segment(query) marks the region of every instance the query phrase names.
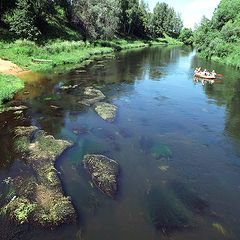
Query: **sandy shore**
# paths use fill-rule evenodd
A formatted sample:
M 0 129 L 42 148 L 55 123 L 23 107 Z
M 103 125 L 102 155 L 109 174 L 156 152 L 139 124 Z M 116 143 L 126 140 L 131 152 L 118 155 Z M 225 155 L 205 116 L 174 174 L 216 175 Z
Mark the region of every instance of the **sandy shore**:
M 0 73 L 6 74 L 10 74 L 14 75 L 19 74 L 19 73 L 24 71 L 24 70 L 15 64 L 10 61 L 5 60 L 1 59 L 0 60 Z

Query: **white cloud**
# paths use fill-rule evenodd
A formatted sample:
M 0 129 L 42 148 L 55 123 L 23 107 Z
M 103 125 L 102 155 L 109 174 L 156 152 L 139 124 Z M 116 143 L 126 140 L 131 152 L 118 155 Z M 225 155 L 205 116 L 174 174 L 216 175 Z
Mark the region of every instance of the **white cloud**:
M 197 1 L 199 0 L 194 0 L 187 4 L 181 9 L 182 17 L 184 21 L 184 26 L 193 28 L 196 23 L 199 23 L 204 15 L 208 18 L 211 18 L 213 13 L 215 9 L 218 5 L 220 1 L 221 0 L 205 0 Z

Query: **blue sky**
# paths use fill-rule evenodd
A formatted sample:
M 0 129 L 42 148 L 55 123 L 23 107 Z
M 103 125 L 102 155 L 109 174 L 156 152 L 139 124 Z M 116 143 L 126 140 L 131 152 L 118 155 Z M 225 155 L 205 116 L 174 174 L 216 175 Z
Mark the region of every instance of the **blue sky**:
M 220 1 L 221 0 L 162 0 L 164 1 L 158 0 L 145 0 L 148 4 L 151 11 L 158 1 L 159 2 L 165 2 L 171 6 L 174 7 L 175 10 L 180 13 L 184 22 L 184 26 L 193 28 L 195 24 L 195 23 L 199 23 L 201 20 L 204 14 L 207 18 L 211 18 L 212 15 L 214 10 L 218 5 Z

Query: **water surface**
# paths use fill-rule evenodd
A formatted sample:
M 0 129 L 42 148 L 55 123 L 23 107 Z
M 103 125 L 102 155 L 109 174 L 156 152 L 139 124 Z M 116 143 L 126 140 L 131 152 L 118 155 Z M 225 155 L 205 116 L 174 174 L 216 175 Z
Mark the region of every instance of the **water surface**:
M 0 115 L 1 130 L 0 134 L 0 180 L 17 175 L 20 169 L 24 169 L 23 164 L 14 151 L 12 140 L 14 127 L 21 125 L 35 125 L 57 138 L 67 139 L 75 143 L 55 162 L 66 194 L 71 197 L 80 221 L 74 226 L 63 226 L 54 231 L 26 228 L 22 229 L 11 227 L 5 231 L 12 231 L 11 239 L 49 239 L 120 240 L 124 239 L 153 240 L 161 239 L 188 240 L 239 239 L 240 210 L 239 206 L 240 192 L 240 85 L 239 72 L 231 68 L 197 58 L 192 50 L 186 47 L 169 48 L 164 46 L 143 49 L 121 52 L 114 58 L 94 62 L 87 67 L 60 74 L 50 74 L 46 76 L 23 76 L 29 80 L 26 87 L 10 104 L 23 104 L 30 107 L 20 115 L 14 115 L 11 111 Z M 96 153 L 103 154 L 119 162 L 120 166 L 119 192 L 115 200 L 109 199 L 91 184 L 90 178 L 82 164 L 83 156 L 88 153 Z M 107 97 L 107 101 L 118 106 L 117 119 L 112 123 L 105 122 L 97 115 L 92 107 L 85 107 L 79 103 L 85 86 L 94 86 L 102 91 Z M 193 70 L 199 66 L 212 69 L 225 76 L 213 84 L 197 82 L 193 79 Z M 61 90 L 62 85 L 79 85 L 75 89 Z

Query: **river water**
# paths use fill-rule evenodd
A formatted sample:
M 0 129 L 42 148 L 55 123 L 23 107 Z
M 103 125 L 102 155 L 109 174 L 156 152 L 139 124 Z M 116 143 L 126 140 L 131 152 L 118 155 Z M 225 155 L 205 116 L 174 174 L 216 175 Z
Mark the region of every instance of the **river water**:
M 54 231 L 28 228 L 5 230 L 16 232 L 11 235 L 12 239 L 49 239 L 120 240 L 155 240 L 159 239 L 174 240 L 203 240 L 240 239 L 240 209 L 239 205 L 240 193 L 240 81 L 239 72 L 231 68 L 198 58 L 189 47 L 153 47 L 117 53 L 114 58 L 101 59 L 83 68 L 56 74 L 43 75 L 37 74 L 26 74 L 23 78 L 27 79 L 26 88 L 16 96 L 14 100 L 8 104 L 26 104 L 29 108 L 19 115 L 9 112 L 0 114 L 0 180 L 17 173 L 19 168 L 23 164 L 14 151 L 12 137 L 14 127 L 21 125 L 35 125 L 57 138 L 70 140 L 75 144 L 62 154 L 56 163 L 65 193 L 71 197 L 79 218 L 78 224 L 62 226 Z M 82 164 L 83 156 L 88 153 L 103 154 L 117 161 L 120 166 L 119 191 L 115 200 L 108 198 L 91 184 L 90 178 Z M 107 97 L 107 101 L 118 106 L 117 118 L 113 123 L 106 122 L 97 115 L 92 107 L 85 107 L 78 103 L 82 97 L 83 89 L 88 86 L 94 86 L 102 91 Z M 213 70 L 224 75 L 213 84 L 193 80 L 193 70 L 199 66 Z M 63 90 L 59 89 L 64 85 L 77 85 L 75 89 Z

